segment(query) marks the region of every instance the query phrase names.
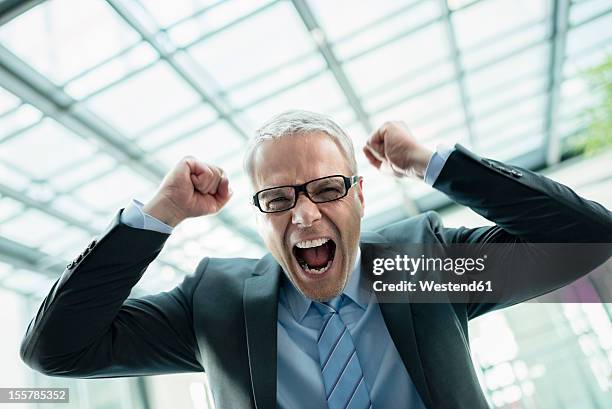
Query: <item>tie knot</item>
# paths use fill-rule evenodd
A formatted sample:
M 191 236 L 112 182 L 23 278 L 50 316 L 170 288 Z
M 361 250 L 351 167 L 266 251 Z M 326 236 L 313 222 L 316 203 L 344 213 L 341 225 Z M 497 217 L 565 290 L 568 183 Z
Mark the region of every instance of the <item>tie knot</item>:
M 342 303 L 343 297 L 344 296 L 340 295 L 326 302 L 314 302 L 314 307 L 318 310 L 320 314 L 324 316 L 331 313 L 337 313 Z

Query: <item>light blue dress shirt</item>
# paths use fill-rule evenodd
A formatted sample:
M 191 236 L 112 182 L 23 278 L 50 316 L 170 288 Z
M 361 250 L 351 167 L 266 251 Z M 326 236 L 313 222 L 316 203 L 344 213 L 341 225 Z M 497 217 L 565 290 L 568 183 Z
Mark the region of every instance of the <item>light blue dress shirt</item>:
M 353 338 L 371 400 L 373 409 L 401 408 L 424 409 L 424 405 L 387 330 L 379 305 L 375 301 L 375 294 L 360 285 L 361 275 L 358 252 L 356 265 L 343 292 L 351 301 L 341 307 L 339 313 Z M 317 337 L 324 320 L 311 301 L 299 292 L 284 275 L 279 296 L 277 335 L 277 405 L 279 409 L 321 409 L 327 406 L 318 355 Z M 171 234 L 172 228 L 142 211 L 142 203 L 133 200 L 121 215 L 121 222 L 133 227 Z M 423 180 L 430 185 L 434 183 L 453 149 L 440 146 L 430 159 Z
M 360 285 L 361 275 L 359 257 L 343 293 L 350 300 L 340 308 L 339 313 L 353 339 L 373 408 L 378 409 L 396 408 L 425 409 L 424 405 L 403 363 L 386 327 L 379 305 L 375 300 L 375 294 Z M 284 275 L 279 297 L 277 335 L 278 344 L 277 361 L 277 405 L 279 409 L 319 409 L 327 407 L 320 365 L 317 339 L 324 319 L 310 300 L 300 293 Z

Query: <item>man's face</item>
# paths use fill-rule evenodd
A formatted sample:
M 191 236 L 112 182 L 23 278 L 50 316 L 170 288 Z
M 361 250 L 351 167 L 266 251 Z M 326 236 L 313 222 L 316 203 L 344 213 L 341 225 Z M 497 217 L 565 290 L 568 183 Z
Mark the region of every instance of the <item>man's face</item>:
M 361 181 L 354 185 L 345 197 L 335 201 L 315 204 L 300 192 L 294 208 L 282 212 L 265 214 L 256 209 L 258 229 L 267 247 L 293 283 L 305 296 L 319 301 L 329 300 L 342 292 L 355 262 L 364 206 Z M 340 149 L 330 137 L 323 133 L 293 136 L 263 142 L 255 150 L 253 164 L 254 168 L 253 183 L 256 191 L 276 186 L 301 184 L 317 178 L 334 175 L 352 176 L 347 160 Z

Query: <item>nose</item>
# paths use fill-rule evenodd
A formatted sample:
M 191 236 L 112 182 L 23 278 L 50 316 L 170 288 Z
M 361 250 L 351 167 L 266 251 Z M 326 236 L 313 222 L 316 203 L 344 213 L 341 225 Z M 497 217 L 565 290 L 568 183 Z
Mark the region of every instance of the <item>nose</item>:
M 295 206 L 292 210 L 292 223 L 300 226 L 298 227 L 310 227 L 315 222 L 321 218 L 321 214 L 317 205 L 314 203 L 307 197 L 303 194 L 299 194 Z

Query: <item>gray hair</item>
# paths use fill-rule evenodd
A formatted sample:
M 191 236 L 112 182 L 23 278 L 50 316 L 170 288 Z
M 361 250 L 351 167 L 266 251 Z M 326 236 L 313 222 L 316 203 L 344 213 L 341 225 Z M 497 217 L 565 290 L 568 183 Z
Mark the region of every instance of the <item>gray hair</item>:
M 328 116 L 321 114 L 303 110 L 289 110 L 275 116 L 263 124 L 256 132 L 245 152 L 244 165 L 244 170 L 253 182 L 253 159 L 254 153 L 258 145 L 265 141 L 288 136 L 305 135 L 311 134 L 317 132 L 322 132 L 328 135 L 338 146 L 344 154 L 353 175 L 357 174 L 357 165 L 352 141 L 345 131 L 333 120 Z

